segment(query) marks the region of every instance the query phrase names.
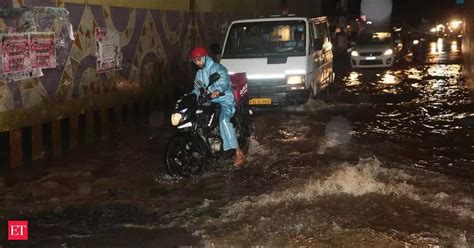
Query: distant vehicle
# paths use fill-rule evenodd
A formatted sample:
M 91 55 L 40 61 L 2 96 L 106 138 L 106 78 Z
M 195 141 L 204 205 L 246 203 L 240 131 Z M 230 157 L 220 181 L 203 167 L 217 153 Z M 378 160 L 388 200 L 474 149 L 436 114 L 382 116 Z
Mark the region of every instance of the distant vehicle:
M 332 44 L 326 16 L 310 19 L 302 17 L 280 16 L 271 18 L 250 19 L 234 21 L 229 27 L 222 53 L 221 63 L 228 69 L 229 74 L 245 72 L 248 77 L 249 104 L 254 106 L 271 105 L 301 104 L 307 101 L 310 95 L 315 96 L 324 88 L 334 81 Z
M 448 23 L 447 24 L 449 32 L 448 31 L 448 36 L 451 38 L 457 39 L 461 40 L 463 36 L 464 32 L 464 25 L 463 21 L 455 19 Z
M 351 53 L 351 64 L 353 68 L 369 68 L 392 67 L 396 61 L 402 54 L 403 46 L 401 39 L 394 39 L 391 32 L 387 31 L 365 31 L 359 35 L 353 51 Z
M 415 62 L 421 57 L 424 48 L 425 48 L 427 41 L 424 37 L 424 34 L 423 34 L 419 32 L 413 31 L 409 33 L 409 37 L 407 45 L 408 52 L 411 53 L 412 57 L 412 61 Z

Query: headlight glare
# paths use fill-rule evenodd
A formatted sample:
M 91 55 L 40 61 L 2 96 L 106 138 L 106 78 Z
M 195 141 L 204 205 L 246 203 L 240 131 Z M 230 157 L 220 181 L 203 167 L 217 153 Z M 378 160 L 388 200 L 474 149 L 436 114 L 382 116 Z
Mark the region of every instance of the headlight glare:
M 304 81 L 304 77 L 302 76 L 288 76 L 287 80 L 287 84 L 289 85 L 293 85 L 302 84 Z
M 171 116 L 171 124 L 174 126 L 176 126 L 181 122 L 182 118 L 182 114 L 178 113 L 173 113 Z
M 384 54 L 385 55 L 392 55 L 393 54 L 393 50 L 391 49 L 389 49 L 385 51 Z

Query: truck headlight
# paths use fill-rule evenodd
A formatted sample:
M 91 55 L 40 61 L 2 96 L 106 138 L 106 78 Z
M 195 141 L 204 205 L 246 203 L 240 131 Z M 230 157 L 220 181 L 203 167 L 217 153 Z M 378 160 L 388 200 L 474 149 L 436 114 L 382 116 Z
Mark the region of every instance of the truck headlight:
M 385 55 L 392 55 L 393 54 L 393 50 L 391 49 L 389 49 L 385 51 L 384 54 Z
M 358 52 L 354 50 L 354 51 L 351 52 L 351 56 L 355 57 L 359 56 L 359 53 Z
M 178 113 L 173 113 L 171 116 L 171 124 L 174 126 L 176 126 L 181 122 L 182 118 L 182 114 Z
M 288 76 L 287 80 L 287 84 L 290 85 L 295 85 L 304 83 L 304 76 L 298 75 L 300 76 Z

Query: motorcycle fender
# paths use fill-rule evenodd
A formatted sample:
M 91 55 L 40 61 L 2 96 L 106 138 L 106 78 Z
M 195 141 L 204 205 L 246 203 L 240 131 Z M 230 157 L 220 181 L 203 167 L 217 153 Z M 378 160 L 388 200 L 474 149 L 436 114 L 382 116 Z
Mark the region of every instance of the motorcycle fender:
M 207 151 L 208 155 L 210 152 L 209 148 L 207 144 L 203 138 L 199 135 L 191 131 L 182 131 L 184 132 L 179 132 L 172 136 L 168 143 L 169 143 L 174 139 L 177 137 L 184 137 L 188 138 L 193 139 L 198 142 L 202 143 L 207 149 Z M 169 146 L 168 144 L 167 147 Z

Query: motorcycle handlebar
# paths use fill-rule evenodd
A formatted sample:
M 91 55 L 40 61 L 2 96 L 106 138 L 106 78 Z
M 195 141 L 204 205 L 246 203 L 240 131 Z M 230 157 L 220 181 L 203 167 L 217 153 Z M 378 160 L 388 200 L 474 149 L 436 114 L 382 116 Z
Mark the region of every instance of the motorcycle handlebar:
M 212 96 L 211 98 L 212 92 L 211 94 L 207 94 L 202 98 L 206 101 L 209 101 L 213 99 Z M 225 96 L 225 93 L 223 92 L 219 92 L 219 93 L 218 97 Z

